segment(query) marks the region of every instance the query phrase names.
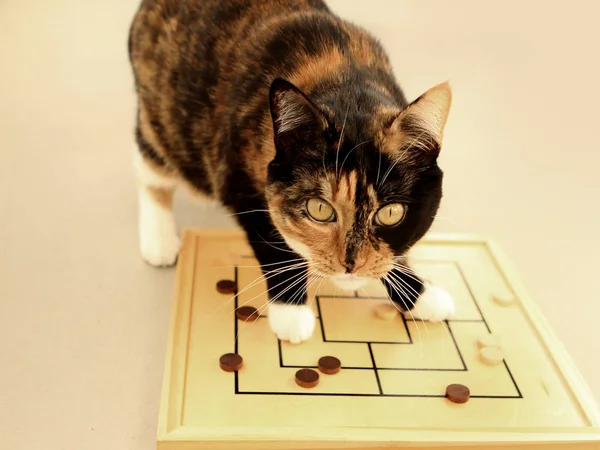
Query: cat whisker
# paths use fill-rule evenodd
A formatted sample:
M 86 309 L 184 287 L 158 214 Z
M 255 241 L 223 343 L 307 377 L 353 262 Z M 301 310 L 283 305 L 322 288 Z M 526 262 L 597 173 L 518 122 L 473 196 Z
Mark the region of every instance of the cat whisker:
M 247 214 L 262 212 L 271 212 L 271 210 L 269 209 L 256 209 L 254 210 L 244 211 L 236 213 L 228 214 L 227 216 L 229 217 Z
M 255 265 L 256 266 L 236 266 L 239 267 L 256 267 L 260 268 L 264 267 L 268 267 L 287 264 L 289 263 L 301 261 L 299 262 L 308 262 L 303 258 L 296 258 L 294 259 L 288 260 L 271 263 Z
M 411 291 L 415 301 L 414 304 L 418 298 L 420 294 L 411 286 L 404 280 L 392 272 L 388 274 L 392 279 L 393 279 L 400 283 Z M 416 278 L 412 278 L 416 281 L 420 282 L 422 281 Z
M 461 227 L 461 225 L 454 221 L 443 216 L 441 216 L 437 214 L 436 214 L 432 216 L 433 219 L 438 220 L 440 219 L 457 226 L 460 227 Z
M 411 311 L 404 299 L 402 294 L 399 291 L 398 286 L 393 283 L 390 279 L 386 278 L 386 282 L 390 283 L 390 287 L 394 290 L 399 297 L 410 316 L 412 321 L 415 325 L 419 339 L 420 346 L 422 351 L 422 344 L 423 346 L 421 331 L 420 333 L 420 328 Z M 402 311 L 394 301 L 390 297 L 389 300 L 394 307 L 405 317 L 405 311 Z
M 223 268 L 259 268 L 273 266 L 286 264 L 294 262 L 302 261 L 306 261 L 305 260 L 304 258 L 295 258 L 297 259 L 288 260 L 280 262 L 266 264 L 250 265 L 240 265 L 222 266 L 218 266 L 212 265 L 208 266 L 198 266 L 200 267 Z
M 220 305 L 215 312 L 226 306 L 246 291 L 251 288 L 255 286 L 259 283 L 264 279 L 265 281 L 277 275 L 279 275 L 287 271 L 299 269 L 304 267 L 309 263 L 300 263 L 287 267 L 283 269 L 277 269 L 269 272 L 265 275 L 262 273 L 257 276 L 253 281 L 248 284 L 240 291 L 234 296 L 227 301 Z
M 382 157 L 382 152 L 380 151 L 378 151 L 379 157 L 378 169 L 377 173 L 376 184 L 377 187 L 379 185 L 379 181 L 381 165 Z
M 403 262 L 401 261 L 405 261 L 402 259 L 394 259 L 392 263 L 394 267 L 401 268 L 407 271 L 408 272 L 420 277 L 425 278 L 427 278 L 420 274 L 414 269 Z
M 297 292 L 292 295 L 288 301 L 286 301 L 286 304 L 291 303 L 293 303 L 302 296 L 302 287 L 300 286 L 297 290 Z M 314 284 L 315 280 L 316 279 L 312 279 L 304 288 L 305 289 L 305 293 L 308 294 L 308 290 L 311 285 Z M 308 272 L 306 280 L 308 281 L 308 280 L 313 274 Z
M 408 299 L 410 299 L 409 292 L 405 291 L 402 285 L 409 289 L 413 292 L 413 299 L 414 299 L 412 303 L 420 317 L 421 315 L 418 304 L 418 299 L 420 294 L 405 281 L 398 277 L 397 277 L 392 273 L 389 274 L 390 276 L 387 281 L 395 280 L 395 285 L 405 294 Z M 429 333 L 426 321 L 422 321 L 425 327 L 426 332 Z M 414 317 L 409 308 L 409 312 L 414 322 Z
M 404 299 L 406 295 L 405 291 L 399 286 L 390 277 L 385 277 L 386 281 L 390 284 L 390 286 L 396 293 L 399 297 L 410 316 L 412 321 L 415 325 L 419 339 L 421 352 L 422 352 L 423 342 L 421 333 L 420 328 L 417 321 L 411 311 L 411 309 Z M 401 311 L 391 298 L 389 300 L 396 309 L 398 309 L 401 314 L 405 315 L 405 312 Z M 426 333 L 428 333 L 427 324 L 422 322 L 424 324 Z
M 305 275 L 306 279 L 314 273 L 314 268 L 309 268 L 308 272 L 302 272 L 298 274 L 293 275 L 289 278 L 278 284 L 270 288 L 267 285 L 267 289 L 241 305 L 238 305 L 238 308 L 244 306 L 260 296 L 281 285 L 285 283 L 290 281 L 295 280 L 301 275 Z M 285 272 L 283 271 L 265 278 L 265 280 L 271 277 Z M 286 292 L 289 288 L 286 288 L 281 294 Z M 290 269 L 295 269 L 298 267 L 294 267 Z M 239 296 L 242 292 L 236 294 Z
M 247 289 L 252 287 L 259 283 L 260 283 L 261 279 L 265 281 L 269 280 L 269 279 L 282 274 L 286 272 L 294 270 L 301 269 L 308 267 L 308 262 L 301 262 L 283 268 L 279 268 L 270 270 L 265 273 L 259 274 L 257 278 L 250 284 L 246 286 L 243 290 L 238 293 L 237 296 L 241 294 Z
M 386 172 L 380 184 L 381 185 L 383 184 L 391 172 L 394 167 L 401 161 L 401 158 L 398 158 L 390 167 Z M 425 132 L 426 131 L 423 131 L 414 139 L 408 147 L 406 151 L 410 150 L 415 143 L 420 139 Z
M 340 133 L 340 137 L 338 143 L 336 154 L 336 162 L 335 167 L 336 181 L 338 178 L 338 168 L 339 152 L 343 138 L 344 131 L 348 114 L 350 107 L 350 105 L 348 105 L 344 118 L 342 128 Z
M 421 282 L 426 278 L 422 276 L 411 269 L 405 266 L 394 264 L 394 268 L 406 275 L 410 278 L 416 281 Z
M 350 155 L 352 151 L 361 146 L 368 143 L 373 141 L 375 139 L 370 139 L 354 146 L 347 154 L 342 162 L 341 166 L 340 167 L 340 173 L 341 173 L 343 169 L 343 165 Z
M 296 275 L 285 281 L 288 282 L 293 279 L 296 279 L 291 285 L 287 287 L 274 297 L 275 298 L 270 299 L 258 308 L 258 314 L 261 314 L 268 309 L 269 305 L 273 303 L 279 299 L 283 295 L 291 289 L 307 280 L 310 275 L 311 277 L 311 273 L 309 270 L 307 273 L 303 273 L 304 276 L 298 278 Z M 293 294 L 293 298 L 300 293 L 301 295 L 301 289 L 297 289 L 299 290 Z M 268 293 L 269 289 L 261 294 Z M 305 290 L 308 291 L 308 285 Z M 290 301 L 288 300 L 286 304 Z
M 307 272 L 302 272 L 297 274 L 293 275 L 289 278 L 278 284 L 270 288 L 269 287 L 264 291 L 258 294 L 241 305 L 238 305 L 238 309 L 244 306 L 263 295 L 268 293 L 271 289 L 276 288 L 286 283 L 289 283 L 293 280 L 291 284 L 283 289 L 277 296 L 267 302 L 267 307 L 269 303 L 275 300 L 295 286 L 298 283 L 303 281 L 307 276 Z M 258 308 L 258 313 L 260 314 L 264 307 Z
M 315 295 L 317 295 L 319 291 L 319 290 L 323 283 L 327 278 L 325 277 L 319 276 L 321 277 L 317 277 L 321 279 L 321 281 L 317 287 L 315 291 Z
M 399 288 L 406 297 L 406 298 L 410 300 L 412 296 L 412 303 L 415 310 L 421 315 L 419 311 L 418 300 L 420 294 L 405 281 L 391 273 L 389 277 L 388 276 L 388 281 L 393 281 L 395 285 Z M 426 322 L 422 321 L 425 325 L 427 331 Z
M 294 254 L 295 255 L 297 255 L 297 253 L 291 250 L 279 248 L 280 247 L 275 246 L 262 238 L 263 237 L 259 235 L 263 241 L 265 243 L 271 247 L 277 250 Z

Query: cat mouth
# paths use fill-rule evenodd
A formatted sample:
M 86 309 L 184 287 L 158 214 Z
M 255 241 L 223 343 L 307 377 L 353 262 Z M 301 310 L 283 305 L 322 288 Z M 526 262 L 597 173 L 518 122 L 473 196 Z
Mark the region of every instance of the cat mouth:
M 356 290 L 362 287 L 367 284 L 370 278 L 360 276 L 353 274 L 340 274 L 331 276 L 330 275 L 330 279 L 338 286 L 342 289 L 352 291 Z

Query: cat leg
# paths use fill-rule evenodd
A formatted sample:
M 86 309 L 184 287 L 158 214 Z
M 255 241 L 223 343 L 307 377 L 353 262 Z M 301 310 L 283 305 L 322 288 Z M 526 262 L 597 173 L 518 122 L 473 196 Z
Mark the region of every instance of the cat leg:
M 180 240 L 178 236 L 172 206 L 173 196 L 177 183 L 177 179 L 165 170 L 161 170 L 161 166 L 143 155 L 139 150 L 134 153 L 134 167 L 138 185 L 138 208 L 139 242 L 141 254 L 144 260 L 154 266 L 171 266 L 176 262 L 180 247 Z
M 269 296 L 268 319 L 270 327 L 280 340 L 288 341 L 294 344 L 307 340 L 312 336 L 315 326 L 315 317 L 312 308 L 306 304 L 307 296 L 307 266 L 299 261 L 291 261 L 300 258 L 296 253 L 288 249 L 285 243 L 272 244 L 283 249 L 279 251 L 270 247 L 261 246 L 257 256 L 263 268 L 263 273 L 267 281 Z
M 312 308 L 306 304 L 307 296 L 307 263 L 284 243 L 278 239 L 272 242 L 272 236 L 278 235 L 270 222 L 270 218 L 264 213 L 238 215 L 238 221 L 247 230 L 248 239 L 261 266 L 268 288 L 268 321 L 272 331 L 276 334 L 279 339 L 293 343 L 299 343 L 310 338 L 314 332 L 316 319 Z M 259 205 L 252 209 L 265 209 Z
M 455 311 L 455 306 L 452 297 L 443 289 L 428 282 L 422 281 L 416 274 L 402 272 L 395 268 L 388 276 L 389 281 L 386 279 L 382 280 L 387 289 L 390 298 L 404 313 L 406 317 L 411 318 L 425 320 L 435 322 L 439 322 L 451 318 Z

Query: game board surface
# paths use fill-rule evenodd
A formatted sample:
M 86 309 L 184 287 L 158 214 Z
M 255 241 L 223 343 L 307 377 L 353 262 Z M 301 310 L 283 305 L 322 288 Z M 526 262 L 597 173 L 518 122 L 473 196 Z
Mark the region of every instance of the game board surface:
M 299 345 L 280 342 L 270 330 L 265 316 L 251 323 L 235 319 L 234 308 L 245 304 L 257 307 L 266 317 L 266 286 L 257 263 L 241 232 L 186 230 L 183 237 L 160 414 L 158 444 L 160 449 L 225 448 L 406 448 L 411 442 L 424 448 L 447 445 L 482 448 L 489 444 L 503 444 L 510 448 L 535 441 L 548 448 L 599 448 L 598 416 L 593 399 L 570 361 L 523 290 L 515 274 L 501 260 L 495 245 L 475 238 L 435 237 L 425 238 L 411 253 L 411 267 L 452 294 L 458 306 L 454 319 L 438 324 L 398 318 L 386 322 L 373 314 L 376 305 L 388 302 L 383 287 L 376 282 L 356 292 L 345 292 L 322 280 L 312 280 L 308 293 L 318 324 L 312 339 Z M 319 357 L 327 355 L 337 356 L 344 366 L 338 375 L 321 375 L 319 385 L 310 389 L 299 387 L 293 380 L 298 368 L 316 368 Z M 479 357 L 478 339 L 491 333 L 501 338 L 504 360 L 498 365 L 485 364 Z M 467 404 L 454 404 L 445 398 L 446 385 L 458 382 L 469 387 L 472 396 Z M 240 353 L 245 362 L 240 372 L 226 373 L 219 368 L 219 356 L 231 352 Z M 223 278 L 237 281 L 238 296 L 217 293 L 214 285 Z M 506 306 L 493 300 L 496 295 L 515 299 Z

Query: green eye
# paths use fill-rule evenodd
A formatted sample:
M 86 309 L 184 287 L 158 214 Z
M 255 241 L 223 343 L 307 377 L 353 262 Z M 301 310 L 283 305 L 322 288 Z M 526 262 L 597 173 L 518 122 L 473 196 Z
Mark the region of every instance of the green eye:
M 405 212 L 405 208 L 402 204 L 397 203 L 393 204 L 390 204 L 383 207 L 377 212 L 376 216 L 376 220 L 380 225 L 387 226 L 393 226 L 401 222 L 404 217 Z
M 308 200 L 306 205 L 307 211 L 311 218 L 319 222 L 328 222 L 333 220 L 335 216 L 333 207 L 325 201 L 318 198 L 312 198 Z

